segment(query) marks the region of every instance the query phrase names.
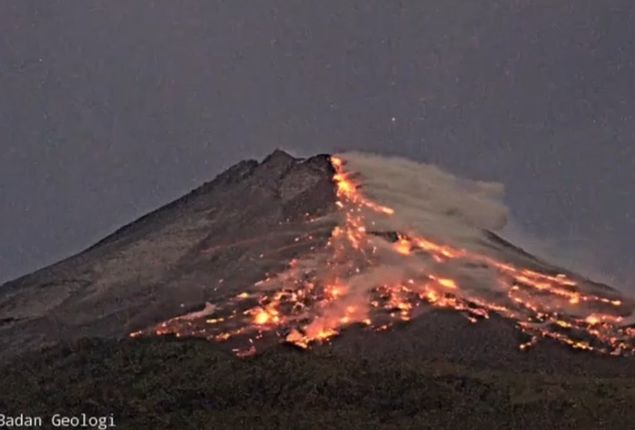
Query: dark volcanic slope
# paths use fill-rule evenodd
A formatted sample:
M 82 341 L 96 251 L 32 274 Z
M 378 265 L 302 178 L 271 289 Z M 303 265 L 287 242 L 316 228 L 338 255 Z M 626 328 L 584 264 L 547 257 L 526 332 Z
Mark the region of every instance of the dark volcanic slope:
M 557 375 L 607 377 L 632 377 L 635 373 L 635 360 L 631 357 L 616 357 L 572 349 L 552 340 L 543 339 L 529 351 L 521 351 L 518 345 L 528 339 L 512 322 L 498 316 L 473 324 L 456 311 L 431 309 L 410 322 L 398 324 L 389 333 L 357 329 L 349 330 L 327 347 L 339 356 L 351 359 L 362 357 L 372 363 L 427 361 L 466 365 L 474 368 L 525 374 L 536 373 Z
M 5 357 L 24 350 L 58 341 L 88 336 L 120 336 L 199 306 L 210 296 L 221 299 L 231 296 L 264 277 L 266 272 L 279 270 L 293 257 L 325 241 L 332 227 L 327 216 L 310 223 L 306 221 L 330 213 L 335 199 L 331 179 L 333 172 L 327 156 L 318 156 L 305 160 L 296 159 L 281 151 L 276 151 L 262 162 L 243 161 L 184 197 L 126 226 L 86 251 L 59 263 L 0 286 L 0 350 Z M 294 238 L 311 234 L 313 239 L 297 242 Z
M 132 332 L 201 308 L 209 301 L 215 304 L 231 303 L 240 293 L 253 290 L 256 282 L 287 269 L 292 259 L 311 255 L 312 250 L 323 248 L 341 218 L 335 209 L 338 196 L 333 182 L 334 170 L 328 155 L 298 159 L 278 150 L 261 162 L 247 161 L 239 163 L 186 196 L 126 226 L 84 252 L 27 276 L 0 286 L 0 361 L 29 350 L 86 337 L 122 338 Z M 387 332 L 379 332 L 354 326 L 347 328 L 325 348 L 342 357 L 375 361 L 408 360 L 445 360 L 481 368 L 505 369 L 509 371 L 604 375 L 635 375 L 635 360 L 575 351 L 552 341 L 543 341 L 528 352 L 520 352 L 517 345 L 526 340 L 514 322 L 495 316 L 473 325 L 460 313 L 423 306 L 423 313 L 407 324 L 398 324 Z M 490 233 L 488 245 L 503 258 L 546 273 L 566 273 L 539 260 Z M 586 282 L 591 290 L 618 296 L 610 287 Z M 283 337 L 270 334 L 266 341 L 276 345 Z M 396 232 L 382 232 L 388 241 L 395 240 Z M 231 341 L 210 347 L 231 348 Z

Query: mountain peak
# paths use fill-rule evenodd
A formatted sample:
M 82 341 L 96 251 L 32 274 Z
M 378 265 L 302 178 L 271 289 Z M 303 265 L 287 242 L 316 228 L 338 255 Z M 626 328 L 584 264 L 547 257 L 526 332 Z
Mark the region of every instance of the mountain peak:
M 553 363 L 562 363 L 562 345 L 606 355 L 635 354 L 635 333 L 625 323 L 634 305 L 610 288 L 600 288 L 577 275 L 536 259 L 486 231 L 503 211 L 488 187 L 456 185 L 456 179 L 433 168 L 405 160 L 360 154 L 318 155 L 304 160 L 277 149 L 259 163 L 254 160 L 241 161 L 191 193 L 126 226 L 83 253 L 0 287 L 0 358 L 45 345 L 89 336 L 113 338 L 175 334 L 181 338 L 203 337 L 242 356 L 287 342 L 301 348 L 318 347 L 329 340 L 343 352 L 367 345 L 368 354 L 391 355 L 404 348 L 417 355 L 440 354 L 462 359 L 470 339 L 490 339 L 490 346 L 473 354 L 476 363 L 491 358 L 488 351 L 504 351 L 513 362 L 524 349 L 542 348 Z M 579 360 L 594 369 L 594 364 L 584 356 Z M 393 330 L 401 332 L 396 336 L 379 334 Z M 407 345 L 395 346 L 395 340 L 403 338 Z M 445 346 L 438 339 L 449 339 Z
M 262 163 L 263 164 L 274 162 L 283 162 L 281 161 L 290 162 L 294 162 L 298 160 L 298 159 L 294 157 L 282 149 L 276 148 L 272 153 L 265 157 Z
M 54 342 L 61 336 L 69 340 L 83 336 L 124 337 L 133 329 L 145 327 L 198 306 L 217 290 L 230 296 L 255 283 L 267 274 L 282 270 L 288 261 L 325 244 L 331 227 L 328 223 L 306 224 L 306 213 L 326 215 L 334 205 L 334 190 L 328 158 L 299 159 L 277 149 L 262 161 L 248 160 L 239 162 L 188 194 L 130 223 L 83 252 L 0 286 L 0 359 Z M 300 243 L 293 240 L 298 236 L 311 236 L 312 240 Z

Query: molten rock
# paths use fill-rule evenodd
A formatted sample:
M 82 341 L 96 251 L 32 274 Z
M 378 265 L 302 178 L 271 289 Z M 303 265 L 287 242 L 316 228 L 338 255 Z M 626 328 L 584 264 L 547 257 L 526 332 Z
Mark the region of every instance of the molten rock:
M 615 290 L 539 260 L 508 243 L 492 232 L 505 226 L 506 214 L 500 185 L 459 179 L 434 167 L 405 160 L 355 153 L 298 160 L 278 150 L 261 162 L 242 162 L 189 195 L 133 223 L 78 256 L 3 286 L 0 291 L 3 339 L 15 352 L 43 341 L 87 336 L 153 336 L 202 337 L 232 350 L 241 357 L 283 342 L 305 349 L 333 341 L 336 352 L 383 355 L 411 353 L 474 362 L 518 362 L 518 354 L 544 343 L 551 352 L 531 351 L 544 362 L 560 362 L 566 349 L 585 350 L 590 358 L 575 358 L 599 367 L 598 355 L 629 356 L 635 354 L 635 331 L 632 326 L 633 304 Z

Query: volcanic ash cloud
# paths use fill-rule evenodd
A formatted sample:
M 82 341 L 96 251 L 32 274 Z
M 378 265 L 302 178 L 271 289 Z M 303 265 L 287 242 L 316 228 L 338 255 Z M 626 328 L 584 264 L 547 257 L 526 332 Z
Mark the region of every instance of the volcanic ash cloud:
M 483 235 L 483 230 L 497 230 L 503 228 L 507 219 L 508 211 L 502 201 L 504 186 L 498 183 L 467 180 L 459 178 L 432 165 L 419 163 L 402 158 L 381 156 L 356 152 L 339 155 L 346 163 L 345 169 L 363 194 L 369 199 L 394 209 L 394 217 L 373 217 L 373 220 L 379 227 L 401 231 L 412 231 L 454 244 L 465 246 L 477 246 L 478 241 Z

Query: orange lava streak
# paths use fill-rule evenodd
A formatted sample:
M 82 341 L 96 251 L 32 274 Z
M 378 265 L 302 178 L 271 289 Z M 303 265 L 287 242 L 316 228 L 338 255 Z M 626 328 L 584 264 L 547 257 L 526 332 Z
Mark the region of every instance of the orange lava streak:
M 368 285 L 361 295 L 352 283 L 352 278 L 377 265 L 367 213 L 389 217 L 396 214 L 394 209 L 370 200 L 362 191 L 354 176 L 345 170 L 346 162 L 338 157 L 331 157 L 338 207 L 342 222 L 332 230 L 328 243 L 326 261 L 315 271 L 303 269 L 300 261 L 292 259 L 286 272 L 266 278 L 255 285 L 264 292 L 243 292 L 232 298 L 220 314 L 203 319 L 203 327 L 187 316 L 174 318 L 145 331 L 134 332 L 129 336 L 156 335 L 197 336 L 220 342 L 249 340 L 248 346 L 233 349 L 238 356 L 254 355 L 257 343 L 265 334 L 276 336 L 301 348 L 309 348 L 311 344 L 329 341 L 351 325 L 358 324 L 379 331 L 388 330 L 395 322 L 411 320 L 416 309 L 425 306 L 458 311 L 473 324 L 494 314 L 515 322 L 518 329 L 527 334 L 530 340 L 519 345 L 523 351 L 532 347 L 542 338 L 548 338 L 573 348 L 615 355 L 635 355 L 635 328 L 620 326 L 624 318 L 610 313 L 625 307 L 622 300 L 582 292 L 579 283 L 564 274 L 548 274 L 510 264 L 479 253 L 436 242 L 430 238 L 399 231 L 391 249 L 400 258 L 408 258 L 411 266 L 416 263 L 416 256 L 430 256 L 437 264 L 439 272 L 429 273 L 424 269 L 401 282 L 392 282 L 386 285 Z M 443 268 L 455 260 L 489 268 L 495 273 L 501 296 L 497 299 L 488 299 L 470 292 L 468 283 L 451 278 Z M 564 309 L 576 311 L 567 315 Z

